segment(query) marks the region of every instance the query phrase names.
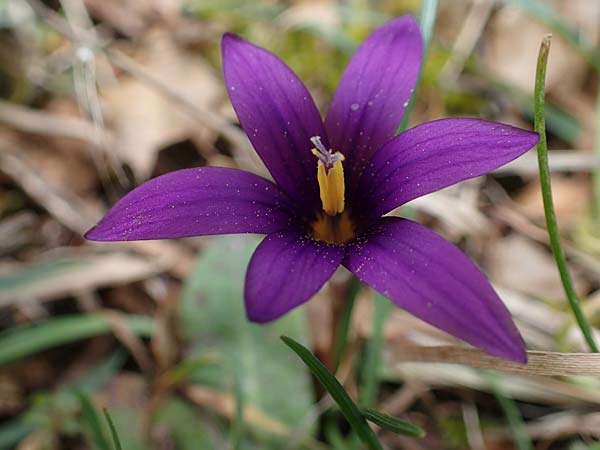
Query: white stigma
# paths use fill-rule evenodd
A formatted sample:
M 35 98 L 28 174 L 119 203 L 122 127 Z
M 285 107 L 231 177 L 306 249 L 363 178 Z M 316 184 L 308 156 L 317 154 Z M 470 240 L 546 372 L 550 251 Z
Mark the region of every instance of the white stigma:
M 320 136 L 314 136 L 310 138 L 317 151 L 313 151 L 313 154 L 315 154 L 323 164 L 327 170 L 331 169 L 334 163 L 338 161 L 342 161 L 345 159 L 342 153 L 334 151 L 325 147 L 321 141 Z

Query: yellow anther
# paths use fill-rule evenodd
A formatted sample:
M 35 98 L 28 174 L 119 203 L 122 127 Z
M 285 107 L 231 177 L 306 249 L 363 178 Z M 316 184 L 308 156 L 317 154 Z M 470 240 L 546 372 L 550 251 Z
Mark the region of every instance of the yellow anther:
M 334 162 L 333 167 L 328 170 L 320 159 L 318 162 L 317 174 L 320 191 L 320 196 L 323 209 L 328 215 L 334 216 L 344 211 L 344 196 L 345 190 L 343 166 L 341 160 Z
M 323 209 L 327 215 L 333 216 L 340 214 L 344 211 L 344 205 L 345 189 L 343 165 L 344 157 L 340 152 L 334 152 L 325 148 L 318 137 L 314 137 L 310 140 L 317 146 L 310 151 L 318 158 L 317 167 L 317 178 L 320 190 L 320 197 Z

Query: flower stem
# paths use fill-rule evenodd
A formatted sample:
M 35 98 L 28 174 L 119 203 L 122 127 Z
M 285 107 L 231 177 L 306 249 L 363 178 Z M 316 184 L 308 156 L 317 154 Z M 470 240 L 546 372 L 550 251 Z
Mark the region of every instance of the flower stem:
M 438 0 L 423 0 L 420 15 L 420 26 L 423 38 L 423 58 L 420 72 L 414 89 L 397 130 L 396 135 L 407 129 L 409 122 L 409 117 L 414 105 L 417 91 L 421 80 L 422 70 L 431 40 L 436 19 Z
M 377 398 L 379 379 L 380 358 L 382 349 L 384 342 L 384 330 L 385 320 L 390 313 L 391 303 L 384 297 L 376 293 L 373 300 L 374 304 L 373 315 L 373 327 L 371 336 L 366 345 L 365 354 L 361 372 L 362 378 L 362 384 L 359 393 L 359 402 L 362 407 L 372 407 Z
M 600 169 L 596 168 L 592 173 L 593 185 L 593 206 L 592 210 L 596 226 L 600 226 Z M 598 83 L 598 88 L 596 103 L 596 131 L 594 147 L 595 155 L 600 157 L 600 83 Z
M 333 360 L 333 373 L 337 372 L 347 345 L 348 337 L 352 314 L 356 298 L 361 286 L 360 280 L 354 276 L 348 282 L 345 301 L 338 322 L 334 327 Z
M 575 291 L 561 244 L 552 197 L 550 174 L 549 170 L 547 142 L 545 128 L 545 112 L 544 108 L 545 92 L 545 80 L 547 63 L 551 39 L 551 35 L 547 35 L 543 40 L 540 49 L 537 64 L 534 96 L 535 120 L 534 129 L 541 135 L 537 147 L 537 152 L 541 186 L 546 222 L 552 250 L 566 295 L 579 327 L 591 351 L 598 352 L 598 348 L 593 340 L 591 329 L 580 307 L 578 298 Z
M 518 450 L 533 450 L 533 445 L 529 436 L 524 426 L 521 414 L 517 406 L 513 400 L 505 394 L 497 374 L 491 371 L 483 372 L 484 378 L 486 378 L 508 422 L 513 438 L 515 445 Z

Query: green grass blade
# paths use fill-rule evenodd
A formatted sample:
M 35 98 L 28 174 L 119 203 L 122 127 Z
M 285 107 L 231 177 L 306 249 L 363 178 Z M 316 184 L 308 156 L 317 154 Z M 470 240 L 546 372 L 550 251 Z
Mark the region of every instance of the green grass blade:
M 518 450 L 533 450 L 533 445 L 530 438 L 525 429 L 522 419 L 522 417 L 515 403 L 512 399 L 505 395 L 496 374 L 492 372 L 484 372 L 484 376 L 488 381 L 491 388 L 508 422 L 515 445 Z
M 108 319 L 103 314 L 83 314 L 79 315 L 69 315 L 56 317 L 45 321 L 11 329 L 0 334 L 0 366 L 13 362 L 40 351 L 59 345 L 83 339 L 97 336 L 111 332 L 111 326 Z M 155 324 L 153 319 L 145 316 L 123 315 L 123 319 L 133 332 L 141 336 L 150 336 L 154 333 Z
M 235 411 L 234 420 L 231 429 L 232 448 L 235 450 L 240 450 L 242 446 L 244 434 L 245 422 L 244 412 L 246 401 L 244 387 L 242 383 L 243 378 L 243 367 L 238 358 L 233 358 L 233 377 L 234 385 Z
M 387 299 L 379 294 L 375 294 L 373 299 L 374 303 L 373 318 L 373 326 L 372 333 L 366 345 L 364 360 L 362 364 L 361 376 L 362 380 L 359 396 L 359 402 L 362 407 L 370 407 L 375 403 L 377 395 L 379 382 L 379 373 L 381 349 L 384 343 L 384 330 L 385 320 L 389 315 L 392 305 Z
M 109 427 L 113 444 L 115 450 L 122 450 L 122 446 L 115 426 L 112 419 L 110 415 L 106 409 L 103 409 L 103 413 Z
M 326 389 L 339 406 L 342 413 L 348 421 L 356 433 L 369 450 L 383 450 L 375 434 L 370 428 L 361 412 L 340 383 L 312 353 L 302 345 L 290 338 L 283 336 L 281 338 L 285 344 L 289 347 L 298 355 L 311 371 L 317 379 Z
M 357 296 L 361 286 L 361 282 L 353 275 L 349 283 L 349 285 L 345 304 L 336 332 L 334 354 L 334 373 L 337 372 L 347 345 L 349 330 L 351 322 L 352 313 Z
M 600 169 L 596 168 L 592 173 L 593 185 L 594 201 L 593 208 L 594 218 L 596 222 L 596 227 L 600 226 Z M 595 154 L 600 157 L 600 81 L 597 88 L 596 109 L 595 113 L 596 119 L 596 129 L 594 147 Z
M 421 65 L 421 69 L 426 57 L 432 37 L 436 19 L 438 3 L 438 0 L 423 0 L 420 15 L 420 26 L 423 39 L 423 56 Z M 396 132 L 398 134 L 404 131 L 408 127 L 410 114 L 414 106 L 416 96 L 421 77 L 421 70 L 419 76 L 408 104 L 404 112 L 402 119 Z
M 566 295 L 579 327 L 591 351 L 598 353 L 598 349 L 594 341 L 590 327 L 580 307 L 578 298 L 574 288 L 560 239 L 552 197 L 551 182 L 548 160 L 548 153 L 545 122 L 545 77 L 551 39 L 551 35 L 547 35 L 541 45 L 537 63 L 534 97 L 535 118 L 534 123 L 535 130 L 541 136 L 537 148 L 539 170 L 545 217 L 552 250 Z
M 81 391 L 77 391 L 76 395 L 79 401 L 82 417 L 85 423 L 88 425 L 92 441 L 95 447 L 100 450 L 112 450 L 106 437 L 103 430 L 99 415 L 88 396 Z
M 425 436 L 425 431 L 419 427 L 407 421 L 404 421 L 392 416 L 377 411 L 369 408 L 367 408 L 362 410 L 364 417 L 369 421 L 381 427 L 398 434 L 421 438 Z

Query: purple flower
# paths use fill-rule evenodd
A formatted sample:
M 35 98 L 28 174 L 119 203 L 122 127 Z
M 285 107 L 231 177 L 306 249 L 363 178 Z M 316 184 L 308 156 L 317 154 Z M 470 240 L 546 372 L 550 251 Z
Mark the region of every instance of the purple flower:
M 538 134 L 507 125 L 471 118 L 451 118 L 424 123 L 393 137 L 416 83 L 422 56 L 422 38 L 415 18 L 407 16 L 393 20 L 371 34 L 355 53 L 343 75 L 324 122 L 305 86 L 289 67 L 271 53 L 229 33 L 222 38 L 224 76 L 231 101 L 242 126 L 276 183 L 247 172 L 229 168 L 207 167 L 181 170 L 150 180 L 122 198 L 86 236 L 89 240 L 110 241 L 157 239 L 233 233 L 259 233 L 267 235 L 255 251 L 248 268 L 245 289 L 245 301 L 248 319 L 257 322 L 270 322 L 310 299 L 342 264 L 366 284 L 421 319 L 493 355 L 520 362 L 527 361 L 523 343 L 511 317 L 485 276 L 461 251 L 425 227 L 406 219 L 382 216 L 410 200 L 470 178 L 480 176 L 516 158 L 536 144 Z

